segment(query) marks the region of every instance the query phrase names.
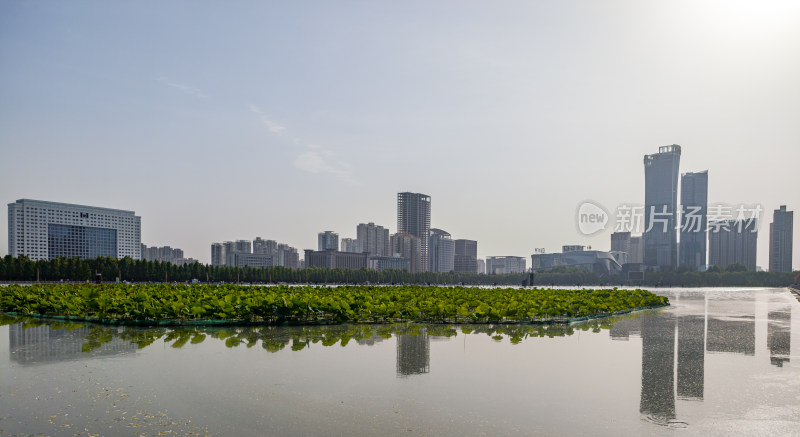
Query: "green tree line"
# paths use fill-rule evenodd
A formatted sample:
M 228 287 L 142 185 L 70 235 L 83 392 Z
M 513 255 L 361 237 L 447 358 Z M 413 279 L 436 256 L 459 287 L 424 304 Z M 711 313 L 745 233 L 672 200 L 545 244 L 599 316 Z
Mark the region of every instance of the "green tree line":
M 88 281 L 94 278 L 95 273 L 101 273 L 104 281 L 114 281 L 118 276 L 122 281 L 139 282 L 184 282 L 196 279 L 202 282 L 293 283 L 379 283 L 498 285 L 520 285 L 529 279 L 528 274 L 513 274 L 491 275 L 468 273 L 442 273 L 426 272 L 416 273 L 394 270 L 379 271 L 367 269 L 354 270 L 317 268 L 291 269 L 280 267 L 265 268 L 212 266 L 197 263 L 180 266 L 164 262 L 102 257 L 94 259 L 62 258 L 34 261 L 22 256 L 15 258 L 8 255 L 0 259 L 0 281 L 8 282 L 21 281 Z M 722 268 L 714 266 L 705 272 L 666 271 L 656 272 L 645 272 L 644 280 L 640 283 L 632 284 L 621 276 L 600 276 L 578 268 L 558 267 L 551 270 L 535 273 L 534 285 L 561 286 L 608 285 L 679 286 L 757 286 L 784 287 L 793 283 L 798 272 L 762 272 L 748 271 L 738 264 Z
M 673 271 L 645 271 L 643 281 L 631 282 L 622 276 L 600 276 L 575 267 L 557 267 L 545 272 L 536 272 L 535 285 L 637 285 L 653 287 L 661 286 L 668 287 L 706 287 L 725 286 L 748 287 L 785 287 L 794 283 L 799 272 L 762 272 L 747 270 L 745 266 L 740 264 L 734 264 L 724 268 L 715 265 L 703 272 Z
M 293 283 L 396 283 L 427 284 L 519 285 L 526 276 L 521 274 L 493 275 L 489 276 L 472 273 L 440 273 L 426 272 L 416 273 L 394 270 L 379 271 L 362 268 L 357 270 L 320 268 L 292 269 L 281 267 L 270 267 L 266 268 L 213 266 L 196 263 L 179 266 L 164 262 L 102 257 L 94 259 L 62 258 L 34 261 L 22 256 L 15 258 L 8 255 L 0 260 L 0 281 L 10 282 L 19 281 L 88 281 L 94 278 L 95 273 L 101 274 L 104 281 L 114 281 L 118 276 L 122 281 L 139 282 L 184 282 L 196 279 L 202 282 Z

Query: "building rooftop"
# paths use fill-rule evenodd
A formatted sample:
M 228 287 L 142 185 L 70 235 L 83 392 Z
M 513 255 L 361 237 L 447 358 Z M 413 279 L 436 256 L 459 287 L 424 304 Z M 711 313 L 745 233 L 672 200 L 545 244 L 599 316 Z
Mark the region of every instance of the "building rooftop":
M 135 212 L 130 210 L 124 210 L 109 208 L 86 205 L 72 204 L 56 202 L 31 199 L 18 199 L 15 203 L 32 202 L 51 205 L 51 206 L 75 208 L 88 208 L 118 213 L 122 213 L 135 214 Z M 10 203 L 9 206 L 14 204 L 14 203 Z

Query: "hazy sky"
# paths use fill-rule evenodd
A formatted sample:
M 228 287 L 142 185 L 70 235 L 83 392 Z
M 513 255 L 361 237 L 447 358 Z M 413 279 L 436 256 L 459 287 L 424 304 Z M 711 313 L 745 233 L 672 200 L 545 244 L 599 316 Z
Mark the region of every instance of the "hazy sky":
M 373 221 L 396 232 L 396 193 L 405 190 L 432 196 L 432 224 L 459 238 L 477 239 L 479 255 L 530 255 L 537 246 L 558 252 L 562 244 L 585 244 L 608 250 L 610 230 L 586 238 L 576 231 L 576 208 L 583 200 L 595 200 L 612 212 L 621 203 L 644 203 L 642 156 L 674 143 L 682 146 L 681 172 L 709 170 L 709 202 L 760 204 L 768 213 L 760 224 L 758 265 L 768 267 L 768 234 L 773 210 L 783 203 L 795 212 L 794 268 L 800 267 L 800 1 L 784 1 L 413 1 L 170 2 L 0 1 L 0 202 L 28 198 L 133 210 L 142 217 L 142 243 L 183 248 L 187 256 L 209 262 L 210 242 L 261 237 L 315 250 L 317 232 L 334 229 L 343 237 L 354 237 L 357 223 Z M 0 254 L 7 253 L 7 208 L 0 216 Z

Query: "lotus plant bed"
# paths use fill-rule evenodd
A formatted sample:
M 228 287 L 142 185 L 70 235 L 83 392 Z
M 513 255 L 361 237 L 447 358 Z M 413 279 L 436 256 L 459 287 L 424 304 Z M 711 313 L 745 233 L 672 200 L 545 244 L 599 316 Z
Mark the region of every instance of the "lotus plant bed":
M 152 325 L 250 325 L 372 323 L 422 322 L 429 323 L 504 323 L 513 324 L 568 323 L 669 305 L 668 298 L 640 289 L 588 289 L 572 290 L 541 288 L 479 288 L 406 285 L 400 286 L 276 286 L 149 284 L 49 284 L 13 285 L 0 288 L 0 311 L 6 314 L 110 324 Z

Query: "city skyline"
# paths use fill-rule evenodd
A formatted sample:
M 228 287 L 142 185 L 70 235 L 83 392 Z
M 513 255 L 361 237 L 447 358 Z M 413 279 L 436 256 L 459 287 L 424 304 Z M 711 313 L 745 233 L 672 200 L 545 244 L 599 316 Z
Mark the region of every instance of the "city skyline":
M 770 212 L 785 204 L 791 212 L 799 209 L 793 189 L 800 149 L 796 120 L 800 118 L 800 4 L 768 0 L 755 8 L 743 3 L 587 3 L 478 5 L 400 5 L 266 4 L 243 8 L 175 3 L 151 8 L 118 4 L 2 3 L 0 13 L 0 198 L 7 204 L 23 198 L 133 210 L 142 218 L 142 242 L 183 248 L 187 255 L 208 264 L 210 243 L 261 236 L 283 241 L 299 250 L 316 248 L 316 233 L 327 228 L 351 238 L 354 225 L 367 221 L 390 226 L 396 220 L 395 192 L 422 192 L 436 199 L 430 225 L 479 242 L 478 257 L 510 255 L 527 257 L 538 247 L 552 252 L 569 243 L 608 249 L 610 229 L 587 237 L 577 232 L 574 218 L 577 205 L 586 198 L 608 207 L 644 203 L 641 157 L 671 143 L 682 145 L 681 170 L 709 170 L 708 204 L 761 205 L 757 265 L 768 268 Z M 1 233 L 0 255 L 8 252 L 7 234 Z M 793 240 L 793 253 L 800 253 L 800 239 Z M 1 214 L 0 228 L 7 227 L 7 216 Z M 173 24 L 182 16 L 180 34 Z
M 75 250 L 99 250 L 104 244 L 94 235 L 100 232 L 113 232 L 115 236 L 121 225 L 113 217 L 119 213 L 134 218 L 134 212 L 91 206 L 25 199 L 8 204 L 8 217 L 13 219 L 14 226 L 9 226 L 7 235 L 14 236 L 16 250 L 9 245 L 9 249 L 31 257 L 35 260 L 67 256 L 77 256 L 83 258 L 99 256 L 124 257 L 116 253 L 118 242 L 128 241 L 129 237 L 113 238 L 111 252 L 96 254 L 78 254 Z M 682 200 L 679 208 L 668 208 L 682 211 L 680 215 L 670 214 L 675 223 L 671 239 L 681 234 L 681 241 L 686 240 L 685 231 L 708 229 L 707 238 L 697 239 L 686 248 L 680 250 L 682 259 L 686 250 L 693 252 L 691 244 L 702 244 L 705 255 L 705 245 L 709 246 L 707 266 L 725 267 L 731 264 L 742 264 L 749 270 L 766 270 L 756 261 L 758 225 L 761 219 L 759 215 L 732 220 L 720 215 L 718 204 L 713 219 L 705 217 L 705 193 L 707 189 L 707 170 L 699 173 L 687 173 L 682 175 L 681 191 L 687 179 L 702 177 L 699 187 L 692 181 L 681 195 Z M 413 271 L 448 272 L 474 271 L 476 269 L 453 264 L 456 257 L 465 255 L 466 259 L 459 261 L 470 263 L 469 257 L 476 262 L 477 241 L 464 239 L 452 240 L 450 233 L 433 227 L 426 233 L 430 238 L 417 237 L 407 232 L 398 232 L 384 243 L 377 242 L 377 237 L 389 235 L 389 230 L 373 223 L 360 223 L 357 228 L 358 239 L 345 238 L 355 251 L 344 250 L 344 241 L 340 252 L 338 232 L 326 231 L 318 233 L 318 251 L 331 251 L 343 254 L 356 252 L 386 258 L 388 254 L 374 249 L 391 242 L 390 254 L 402 256 L 411 262 Z M 243 239 L 210 244 L 211 265 L 247 265 L 265 267 L 277 265 L 298 267 L 297 250 L 288 245 L 256 237 L 253 241 Z M 616 258 L 617 268 L 626 263 L 646 263 L 642 257 L 646 234 L 634 235 L 630 232 L 615 231 L 611 234 L 609 251 L 598 251 L 582 245 L 563 245 L 561 253 L 576 251 L 607 259 Z M 770 271 L 792 271 L 789 267 L 773 267 L 773 249 L 776 241 L 781 241 L 779 251 L 785 251 L 778 262 L 781 266 L 791 266 L 793 214 L 783 205 L 776 210 L 770 228 Z M 431 200 L 429 195 L 404 192 L 398 194 L 398 224 L 405 231 L 428 226 Z M 141 247 L 141 260 L 171 261 L 174 257 L 179 264 L 202 261 L 183 257 L 183 250 L 169 247 L 150 247 L 134 241 L 131 246 Z M 547 268 L 552 261 L 536 261 L 540 259 L 561 255 L 555 251 L 546 255 L 541 249 L 534 249 L 532 268 Z M 417 241 L 416 255 L 412 255 L 408 248 L 400 249 L 394 247 L 402 236 L 410 237 Z M 683 260 L 677 268 L 695 270 L 706 267 L 704 256 L 697 254 L 695 258 L 698 265 L 687 265 Z M 60 228 L 62 223 L 71 223 L 79 226 L 67 226 L 75 229 L 62 236 L 63 232 L 43 231 L 42 226 Z M 677 187 L 670 187 L 671 183 L 664 186 L 653 185 L 668 196 L 677 197 Z M 668 220 L 658 218 L 658 213 L 641 216 L 647 228 L 647 218 L 655 222 Z M 677 165 L 669 164 L 669 174 L 676 173 L 668 178 L 676 179 Z M 140 233 L 140 217 L 135 216 L 136 241 Z M 680 154 L 680 146 L 673 145 L 660 149 L 670 153 L 676 149 Z M 496 255 L 481 261 L 487 262 L 492 258 L 525 258 L 516 256 Z M 48 239 L 68 238 L 59 245 L 53 242 L 47 243 Z M 285 261 L 285 251 L 292 251 L 294 258 Z M 444 253 L 440 254 L 440 244 L 448 243 Z M 645 155 L 645 169 L 653 156 Z M 641 241 L 641 247 L 634 248 L 634 240 Z M 773 238 L 773 226 L 781 232 Z M 423 240 L 429 243 L 427 250 L 422 247 Z M 233 254 L 254 256 L 236 258 Z M 316 251 L 305 248 L 306 255 Z M 698 204 L 702 213 L 693 210 Z M 371 262 L 365 261 L 369 268 L 373 268 Z M 358 250 L 358 246 L 365 246 L 365 250 Z M 560 261 L 548 267 L 564 263 Z M 649 268 L 661 267 L 656 264 Z

